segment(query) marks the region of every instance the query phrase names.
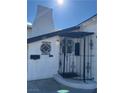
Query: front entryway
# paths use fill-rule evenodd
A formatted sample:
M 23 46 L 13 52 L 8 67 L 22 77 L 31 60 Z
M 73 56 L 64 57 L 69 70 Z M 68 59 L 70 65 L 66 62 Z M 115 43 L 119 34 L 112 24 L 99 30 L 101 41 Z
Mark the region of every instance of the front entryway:
M 61 37 L 60 46 L 60 54 L 59 65 L 59 69 L 58 73 L 64 78 L 71 78 L 79 80 L 84 80 L 84 81 L 88 80 L 92 80 L 94 79 L 92 75 L 92 57 L 93 59 L 92 48 L 93 44 L 91 35 L 85 35 L 87 36 L 72 38 L 74 37 Z

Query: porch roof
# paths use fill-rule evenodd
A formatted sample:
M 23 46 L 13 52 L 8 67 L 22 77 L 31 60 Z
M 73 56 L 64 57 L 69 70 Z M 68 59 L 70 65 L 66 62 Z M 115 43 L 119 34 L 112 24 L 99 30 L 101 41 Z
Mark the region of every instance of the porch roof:
M 54 32 L 46 34 L 45 34 L 38 36 L 30 38 L 27 39 L 27 43 L 31 43 L 44 39 L 49 38 L 55 36 L 61 35 L 63 33 L 68 33 L 73 31 L 76 30 L 80 29 L 80 26 L 75 26 L 68 28 Z
M 94 34 L 94 32 L 78 32 L 64 31 L 63 30 L 61 31 L 55 32 L 43 35 L 31 38 L 30 37 L 27 41 L 27 43 L 30 43 L 44 39 L 56 36 L 65 37 L 78 38 L 84 37 L 87 36 Z M 77 28 L 76 27 L 76 29 L 77 29 Z M 79 28 L 78 27 L 78 29 L 79 29 Z M 73 30 L 72 29 L 72 31 L 73 31 Z
M 58 35 L 64 37 L 79 38 L 87 36 L 94 34 L 94 32 L 70 32 L 66 33 L 62 33 Z

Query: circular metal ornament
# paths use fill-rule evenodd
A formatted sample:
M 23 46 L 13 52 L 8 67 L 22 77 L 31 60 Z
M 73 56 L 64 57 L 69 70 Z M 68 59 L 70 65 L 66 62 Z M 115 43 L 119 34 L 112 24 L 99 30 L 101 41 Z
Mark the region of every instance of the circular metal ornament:
M 50 43 L 45 42 L 41 45 L 40 49 L 43 55 L 48 55 L 50 53 L 51 49 Z

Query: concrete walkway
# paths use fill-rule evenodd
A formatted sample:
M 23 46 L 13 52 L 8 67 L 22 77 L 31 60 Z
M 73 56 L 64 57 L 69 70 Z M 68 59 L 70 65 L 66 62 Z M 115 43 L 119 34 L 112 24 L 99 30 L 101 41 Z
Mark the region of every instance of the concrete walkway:
M 65 90 L 69 90 L 70 92 L 68 93 L 97 93 L 96 90 L 97 89 L 91 90 L 89 90 L 77 89 L 65 86 L 61 84 L 60 84 L 53 79 L 52 78 L 50 79 L 45 79 L 32 81 L 28 81 L 27 89 L 27 93 L 59 93 L 56 91 L 64 89 Z

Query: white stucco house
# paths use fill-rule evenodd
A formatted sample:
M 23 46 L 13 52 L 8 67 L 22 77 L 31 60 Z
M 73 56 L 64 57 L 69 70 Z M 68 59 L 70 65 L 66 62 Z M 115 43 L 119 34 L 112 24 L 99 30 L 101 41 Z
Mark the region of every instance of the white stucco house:
M 97 76 L 97 25 L 97 15 L 94 15 L 81 23 L 75 26 L 57 31 L 55 31 L 53 19 L 52 14 L 52 9 L 42 6 L 38 6 L 37 13 L 34 21 L 32 25 L 32 26 L 27 25 L 27 48 L 28 52 L 27 57 L 28 63 L 27 61 L 28 69 L 27 81 L 33 80 L 50 78 L 54 78 L 59 82 L 68 86 L 79 88 L 91 89 L 96 88 Z

